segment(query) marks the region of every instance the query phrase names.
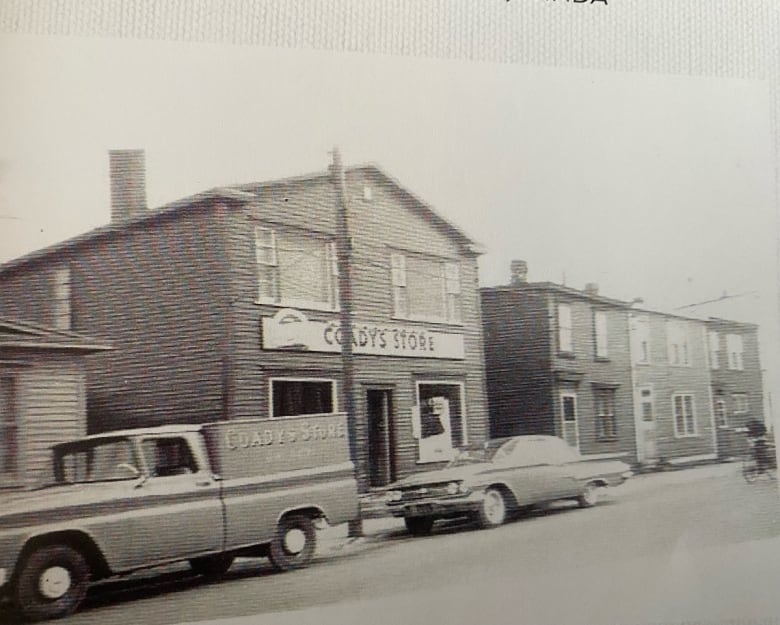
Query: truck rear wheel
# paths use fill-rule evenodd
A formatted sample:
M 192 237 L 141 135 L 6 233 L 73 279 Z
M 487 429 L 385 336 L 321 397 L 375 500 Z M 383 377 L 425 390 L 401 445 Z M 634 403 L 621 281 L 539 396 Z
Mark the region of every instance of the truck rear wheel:
M 22 615 L 28 620 L 35 621 L 62 617 L 74 612 L 85 597 L 89 583 L 90 569 L 83 555 L 78 551 L 68 546 L 55 544 L 42 547 L 33 551 L 25 560 L 17 577 L 15 589 L 15 602 Z
M 312 520 L 308 516 L 301 514 L 292 514 L 282 518 L 279 522 L 275 535 L 270 545 L 269 556 L 271 563 L 279 571 L 285 571 L 302 568 L 309 564 L 313 557 L 316 546 L 316 534 Z

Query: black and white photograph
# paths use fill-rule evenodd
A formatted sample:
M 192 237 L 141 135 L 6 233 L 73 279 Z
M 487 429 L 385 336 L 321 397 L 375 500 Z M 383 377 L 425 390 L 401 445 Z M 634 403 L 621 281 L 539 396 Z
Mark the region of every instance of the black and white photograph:
M 772 0 L 483 0 L 292 1 L 270 0 L 6 0 L 0 4 L 0 624 L 55 621 L 68 625 L 291 624 L 750 625 L 780 623 L 780 503 L 775 436 L 780 420 L 780 5 Z

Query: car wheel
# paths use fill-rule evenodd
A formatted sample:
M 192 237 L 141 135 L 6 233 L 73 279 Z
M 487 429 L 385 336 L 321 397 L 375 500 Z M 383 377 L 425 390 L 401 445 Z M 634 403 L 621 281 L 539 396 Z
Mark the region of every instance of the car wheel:
M 270 545 L 269 556 L 272 565 L 279 571 L 285 571 L 302 568 L 308 565 L 313 557 L 316 546 L 316 534 L 312 520 L 308 516 L 300 514 L 293 514 L 282 518 L 278 524 L 276 533 Z
M 585 486 L 585 489 L 581 495 L 577 499 L 579 506 L 585 508 L 595 506 L 601 499 L 604 490 L 604 486 L 596 483 L 591 482 Z
M 222 554 L 216 554 L 218 555 L 206 556 L 189 560 L 189 563 L 194 573 L 212 580 L 221 578 L 229 569 L 233 562 L 234 558 L 232 555 Z
M 405 517 L 404 519 L 405 525 L 410 534 L 417 536 L 429 535 L 431 533 L 435 520 L 433 517 L 425 516 L 416 516 L 414 517 Z
M 74 612 L 85 597 L 89 583 L 90 569 L 83 555 L 78 551 L 66 545 L 48 545 L 32 552 L 26 559 L 18 575 L 15 591 L 15 602 L 20 612 L 27 620 L 36 621 L 64 617 Z
M 489 488 L 485 491 L 483 500 L 478 512 L 477 520 L 481 528 L 491 528 L 500 526 L 506 521 L 508 509 L 506 497 L 498 488 Z

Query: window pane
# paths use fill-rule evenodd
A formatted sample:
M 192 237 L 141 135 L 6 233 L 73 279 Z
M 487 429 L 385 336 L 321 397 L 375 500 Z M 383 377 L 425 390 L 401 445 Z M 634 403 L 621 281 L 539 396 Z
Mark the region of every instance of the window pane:
M 605 313 L 601 311 L 595 313 L 594 319 L 596 339 L 596 355 L 600 357 L 605 357 L 608 355 L 607 330 L 607 318 Z
M 323 240 L 285 233 L 277 235 L 277 252 L 279 271 L 279 288 L 281 302 L 296 301 L 332 305 L 332 267 L 327 252 L 327 244 Z
M 406 259 L 406 274 L 408 303 L 410 316 L 423 318 L 442 319 L 446 318 L 445 289 L 442 266 L 440 262 L 409 255 Z
M 333 390 L 333 381 L 328 381 L 275 380 L 272 383 L 273 405 L 273 417 L 332 413 L 334 407 Z
M 571 310 L 570 306 L 562 304 L 558 306 L 559 343 L 559 350 L 563 352 L 573 352 L 572 343 L 571 316 Z

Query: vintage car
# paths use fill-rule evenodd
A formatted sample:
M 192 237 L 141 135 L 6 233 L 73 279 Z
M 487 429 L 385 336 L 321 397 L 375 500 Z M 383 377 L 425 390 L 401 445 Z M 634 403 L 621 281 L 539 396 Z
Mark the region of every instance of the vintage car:
M 576 500 L 583 507 L 594 506 L 600 499 L 604 488 L 621 484 L 631 475 L 630 467 L 622 461 L 586 459 L 558 437 L 534 435 L 490 440 L 483 447 L 463 449 L 444 469 L 416 474 L 390 485 L 386 493 L 386 503 L 392 515 L 404 518 L 407 529 L 414 535 L 429 534 L 436 519 L 470 516 L 486 529 L 503 524 L 513 511 L 552 501 L 568 499 Z

